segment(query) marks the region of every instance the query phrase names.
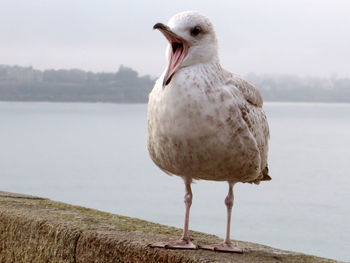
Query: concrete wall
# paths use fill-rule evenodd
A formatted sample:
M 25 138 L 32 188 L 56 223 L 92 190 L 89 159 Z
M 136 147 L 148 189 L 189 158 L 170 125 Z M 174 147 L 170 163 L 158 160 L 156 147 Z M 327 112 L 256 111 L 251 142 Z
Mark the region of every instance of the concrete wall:
M 41 198 L 13 194 L 0 191 L 0 263 L 31 262 L 39 263 L 44 262 L 137 262 L 184 262 L 188 263 L 201 262 L 324 262 L 336 262 L 331 260 L 276 249 L 262 245 L 237 241 L 239 247 L 244 248 L 244 254 L 234 254 L 222 253 L 200 250 L 191 251 L 179 250 L 172 250 L 149 248 L 148 244 L 157 241 L 176 239 L 181 235 L 182 230 L 133 218 L 106 213 L 91 209 L 70 205 Z M 191 232 L 193 239 L 199 245 L 215 243 L 221 241 L 216 236 L 195 232 Z

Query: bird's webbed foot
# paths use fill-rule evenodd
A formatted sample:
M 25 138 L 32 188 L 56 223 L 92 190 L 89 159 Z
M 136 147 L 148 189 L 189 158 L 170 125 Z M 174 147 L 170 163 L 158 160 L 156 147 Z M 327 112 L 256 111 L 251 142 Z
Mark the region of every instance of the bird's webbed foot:
M 175 249 L 196 249 L 199 247 L 193 243 L 192 242 L 191 240 L 190 240 L 181 239 L 177 241 L 159 242 L 154 243 L 147 245 L 150 247 L 160 248 Z
M 200 246 L 199 248 L 207 250 L 209 250 L 221 252 L 240 253 L 243 253 L 243 250 L 235 246 L 230 242 L 223 242 L 218 244 L 208 245 Z

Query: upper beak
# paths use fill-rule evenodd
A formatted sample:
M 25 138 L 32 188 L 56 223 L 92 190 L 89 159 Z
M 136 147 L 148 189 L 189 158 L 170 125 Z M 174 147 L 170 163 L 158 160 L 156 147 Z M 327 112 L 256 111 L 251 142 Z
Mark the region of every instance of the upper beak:
M 164 29 L 169 28 L 167 26 L 161 23 L 156 23 L 153 27 L 153 29 Z
M 174 32 L 173 33 L 169 27 L 161 23 L 156 23 L 153 27 L 154 30 L 157 29 L 162 32 L 164 36 L 168 39 L 169 43 L 172 39 L 176 38 L 174 39 L 183 39 L 177 35 Z
M 161 23 L 156 23 L 153 27 L 153 29 L 157 29 L 166 37 L 169 42 L 170 46 L 170 51 L 168 67 L 163 80 L 163 87 L 167 85 L 171 80 L 174 74 L 175 74 L 181 63 L 186 56 L 188 52 L 188 46 L 187 41 L 175 33 L 167 26 Z

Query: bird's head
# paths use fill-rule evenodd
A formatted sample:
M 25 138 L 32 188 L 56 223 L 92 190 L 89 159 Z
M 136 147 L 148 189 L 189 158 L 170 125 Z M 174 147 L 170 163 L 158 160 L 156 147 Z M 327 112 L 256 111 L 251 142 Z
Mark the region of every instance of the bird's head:
M 162 32 L 169 42 L 167 50 L 168 66 L 163 81 L 163 86 L 166 86 L 171 80 L 174 75 L 180 68 L 208 62 L 217 59 L 217 41 L 214 29 L 208 18 L 202 14 L 196 11 L 185 11 L 177 14 L 170 19 L 167 25 L 160 23 L 155 24 L 153 28 Z

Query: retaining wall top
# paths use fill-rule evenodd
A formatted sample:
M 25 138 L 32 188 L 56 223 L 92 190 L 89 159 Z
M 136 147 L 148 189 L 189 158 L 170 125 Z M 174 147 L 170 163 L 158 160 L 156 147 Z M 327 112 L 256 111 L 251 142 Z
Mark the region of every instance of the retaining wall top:
M 285 251 L 254 243 L 236 241 L 238 246 L 244 249 L 244 254 L 233 254 L 199 250 L 172 250 L 148 247 L 147 244 L 158 241 L 175 240 L 183 233 L 181 229 L 158 224 L 134 218 L 102 212 L 100 211 L 53 201 L 44 198 L 0 192 L 0 263 L 29 262 L 85 262 L 183 262 L 189 263 L 200 262 L 204 263 L 215 262 L 325 262 L 336 262 L 336 261 L 293 252 Z M 191 231 L 191 235 L 197 245 L 217 243 L 221 241 L 217 236 Z

